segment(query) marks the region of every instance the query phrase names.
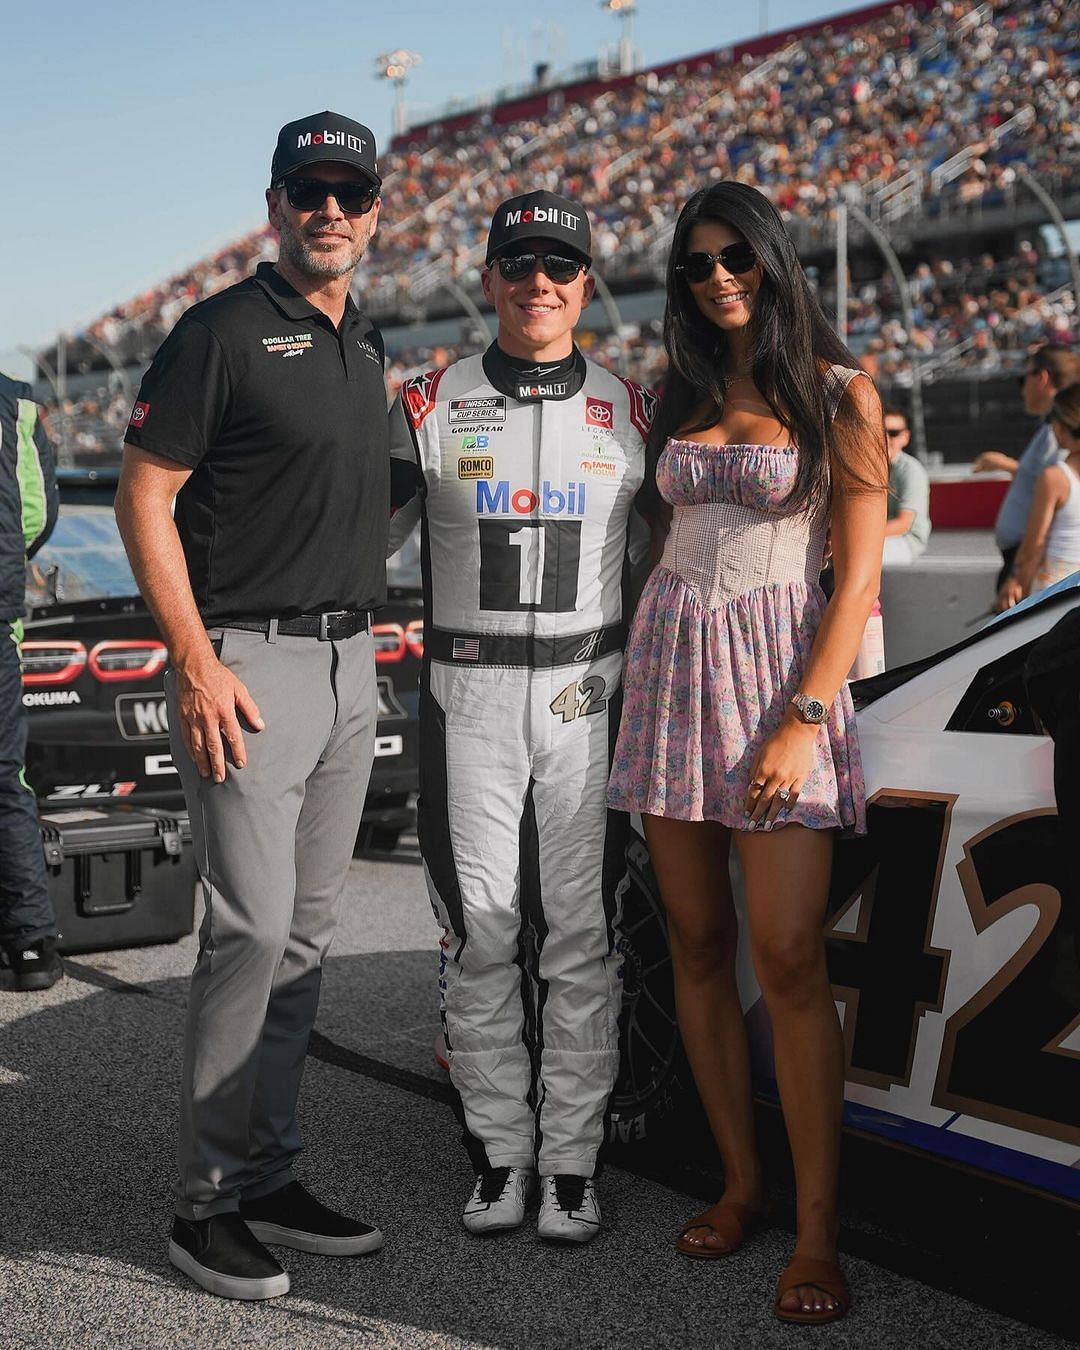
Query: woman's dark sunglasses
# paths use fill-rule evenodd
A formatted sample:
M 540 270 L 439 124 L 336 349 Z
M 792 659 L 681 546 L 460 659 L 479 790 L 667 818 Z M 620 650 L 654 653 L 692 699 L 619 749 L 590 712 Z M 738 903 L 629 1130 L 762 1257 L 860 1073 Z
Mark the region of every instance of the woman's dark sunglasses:
M 510 282 L 521 281 L 532 275 L 537 263 L 554 284 L 567 284 L 576 278 L 579 273 L 587 269 L 587 265 L 581 261 L 552 254 L 518 253 L 514 255 L 497 258 L 496 264 L 503 279 Z
M 718 262 L 732 275 L 743 274 L 753 269 L 757 261 L 756 253 L 748 243 L 735 243 L 722 249 L 716 254 L 704 252 L 691 252 L 686 254 L 683 263 L 677 264 L 675 270 L 682 271 L 690 282 L 699 283 L 710 279 Z
M 341 209 L 346 215 L 364 215 L 371 211 L 379 190 L 369 183 L 353 181 L 336 182 L 312 177 L 292 176 L 277 185 L 284 187 L 289 205 L 296 210 L 310 211 L 321 207 L 328 197 L 333 195 Z

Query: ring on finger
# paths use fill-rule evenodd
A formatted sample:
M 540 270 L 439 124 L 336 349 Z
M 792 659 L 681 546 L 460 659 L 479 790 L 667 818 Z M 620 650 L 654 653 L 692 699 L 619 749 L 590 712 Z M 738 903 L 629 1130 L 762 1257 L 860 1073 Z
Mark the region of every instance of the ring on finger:
M 786 803 L 791 796 L 790 790 L 785 788 L 779 788 L 774 794 L 779 801 Z

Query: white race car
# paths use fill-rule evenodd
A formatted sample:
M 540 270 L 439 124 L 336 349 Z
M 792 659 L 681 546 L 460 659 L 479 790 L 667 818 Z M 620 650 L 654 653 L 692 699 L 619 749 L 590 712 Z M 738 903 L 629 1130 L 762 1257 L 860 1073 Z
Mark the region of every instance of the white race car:
M 868 797 L 868 836 L 837 843 L 829 910 L 828 961 L 847 1046 L 846 1121 L 851 1126 L 1065 1198 L 1080 1199 L 1080 894 L 1060 871 L 1053 779 L 1053 744 L 1029 706 L 1022 673 L 1029 647 L 1080 601 L 1078 573 L 942 653 L 853 686 Z M 629 850 L 632 884 L 625 903 L 625 982 L 623 1063 L 614 1101 L 612 1137 L 626 1145 L 663 1136 L 693 1104 L 693 1089 L 677 1036 L 666 934 L 646 847 L 639 836 Z M 740 988 L 755 1057 L 756 1087 L 774 1099 L 768 1020 L 747 954 L 740 950 Z

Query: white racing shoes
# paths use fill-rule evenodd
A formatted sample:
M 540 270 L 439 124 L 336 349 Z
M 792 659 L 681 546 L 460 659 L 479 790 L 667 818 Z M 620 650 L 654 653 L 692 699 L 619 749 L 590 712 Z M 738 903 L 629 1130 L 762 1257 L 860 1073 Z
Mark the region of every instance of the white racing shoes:
M 518 1227 L 523 1223 L 527 1204 L 535 1189 L 537 1175 L 530 1169 L 519 1167 L 487 1168 L 478 1175 L 474 1189 L 463 1211 L 463 1224 L 473 1234 L 488 1234 Z
M 541 1196 L 538 1233 L 545 1240 L 583 1243 L 592 1239 L 599 1230 L 601 1222 L 600 1208 L 593 1180 L 576 1175 L 555 1175 L 541 1177 Z

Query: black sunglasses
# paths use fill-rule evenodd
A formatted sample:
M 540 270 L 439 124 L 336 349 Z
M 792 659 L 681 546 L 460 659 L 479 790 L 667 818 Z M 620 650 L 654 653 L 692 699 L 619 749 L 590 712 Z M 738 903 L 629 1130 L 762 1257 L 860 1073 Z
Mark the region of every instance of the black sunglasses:
M 757 261 L 757 257 L 752 247 L 744 241 L 727 246 L 715 254 L 706 252 L 691 252 L 686 254 L 683 262 L 676 265 L 676 271 L 682 271 L 690 282 L 699 283 L 710 279 L 717 263 L 721 264 L 727 272 L 733 275 L 743 274 L 753 269 Z
M 886 427 L 885 429 L 885 433 L 888 438 L 895 438 L 905 434 L 909 429 L 906 427 L 892 427 L 894 428 Z
M 557 284 L 567 284 L 576 278 L 580 272 L 587 270 L 588 265 L 581 261 L 553 254 L 539 254 L 528 252 L 497 258 L 496 264 L 503 279 L 510 282 L 522 281 L 531 275 L 538 264 L 551 281 Z
M 370 212 L 378 195 L 378 188 L 367 182 L 352 181 L 336 182 L 313 177 L 292 176 L 276 185 L 284 188 L 289 204 L 296 210 L 310 211 L 321 207 L 329 195 L 334 196 L 342 211 L 348 215 L 364 215 Z

